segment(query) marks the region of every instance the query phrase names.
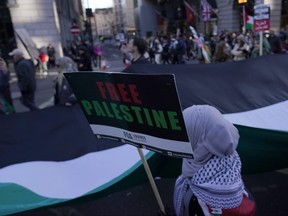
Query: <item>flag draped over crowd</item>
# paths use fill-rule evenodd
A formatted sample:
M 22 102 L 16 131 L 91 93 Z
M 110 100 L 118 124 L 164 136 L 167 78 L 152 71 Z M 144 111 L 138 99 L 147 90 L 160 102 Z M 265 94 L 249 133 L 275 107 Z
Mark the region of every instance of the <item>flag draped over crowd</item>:
M 136 73 L 174 73 L 181 104 L 183 109 L 195 104 L 208 104 L 214 106 L 224 114 L 225 118 L 237 126 L 241 134 L 239 149 L 243 163 L 243 173 L 261 172 L 272 168 L 274 169 L 287 167 L 288 163 L 288 158 L 284 155 L 288 153 L 288 123 L 288 90 L 287 92 L 288 78 L 287 73 L 288 59 L 288 55 L 268 55 L 243 61 L 212 64 L 181 65 L 173 67 L 166 65 L 160 67 L 156 65 L 134 65 L 126 70 L 129 72 Z M 166 99 L 170 99 L 168 94 Z
M 71 108 L 63 107 L 53 107 L 37 111 L 4 116 L 0 116 L 0 215 L 5 215 L 63 202 L 90 194 L 94 195 L 94 199 L 136 184 L 146 181 L 147 177 L 141 165 L 141 160 L 135 147 L 113 141 L 96 139 L 93 134 L 84 115 L 77 105 Z M 235 124 L 240 133 L 240 140 L 238 149 L 243 165 L 242 174 L 262 172 L 288 167 L 288 78 L 287 74 L 288 62 L 288 55 L 271 55 L 243 61 L 214 64 L 174 65 L 164 65 L 136 64 L 126 69 L 127 73 L 157 74 L 174 73 L 181 104 L 183 109 L 195 104 L 208 104 L 214 106 L 224 114 L 225 118 Z M 181 159 L 169 157 L 148 151 L 144 151 L 153 175 L 163 177 L 177 177 L 181 171 Z M 168 96 L 162 100 L 170 100 Z

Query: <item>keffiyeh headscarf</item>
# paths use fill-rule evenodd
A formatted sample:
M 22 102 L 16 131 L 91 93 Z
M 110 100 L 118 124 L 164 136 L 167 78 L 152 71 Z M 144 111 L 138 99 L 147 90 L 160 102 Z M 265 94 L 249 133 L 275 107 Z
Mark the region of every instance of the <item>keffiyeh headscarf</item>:
M 204 203 L 211 208 L 220 209 L 228 209 L 237 207 L 241 204 L 244 188 L 243 182 L 241 176 L 241 162 L 238 154 L 236 150 L 239 138 L 238 130 L 230 122 L 226 121 L 220 112 L 213 107 L 206 105 L 199 105 L 190 107 L 184 110 L 183 114 L 188 134 L 194 154 L 194 159 L 183 159 L 182 170 L 182 174 L 176 181 L 174 192 L 174 204 L 177 215 L 183 215 L 183 200 L 186 192 L 190 189 L 197 198 L 199 202 Z

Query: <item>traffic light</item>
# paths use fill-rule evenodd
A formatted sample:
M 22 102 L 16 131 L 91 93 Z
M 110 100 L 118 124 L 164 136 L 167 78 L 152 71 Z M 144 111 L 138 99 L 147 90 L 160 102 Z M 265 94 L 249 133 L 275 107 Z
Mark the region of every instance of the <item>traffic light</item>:
M 86 11 L 86 16 L 89 17 L 93 17 L 93 13 L 91 8 L 87 8 Z

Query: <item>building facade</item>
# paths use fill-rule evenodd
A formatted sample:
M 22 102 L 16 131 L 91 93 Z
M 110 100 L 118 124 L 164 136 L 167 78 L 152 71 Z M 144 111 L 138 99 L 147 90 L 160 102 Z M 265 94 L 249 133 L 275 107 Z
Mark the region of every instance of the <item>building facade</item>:
M 205 0 L 114 0 L 114 5 L 113 10 L 115 22 L 114 35 L 121 32 L 125 33 L 128 36 L 136 35 L 143 36 L 171 33 L 176 33 L 177 29 L 185 29 L 189 31 L 189 25 L 194 26 L 198 32 L 207 35 L 213 35 L 217 34 L 223 30 L 227 30 L 233 32 L 241 32 L 243 29 L 243 5 L 238 5 L 238 0 L 206 0 L 209 6 L 210 12 L 209 19 L 205 21 L 202 3 Z M 255 4 L 260 2 L 270 6 L 270 29 L 278 33 L 282 27 L 288 29 L 288 0 L 248 0 L 249 4 L 244 7 L 253 8 Z M 192 14 L 188 21 L 187 5 L 192 10 Z
M 124 13 L 125 13 L 123 9 L 123 5 L 125 4 L 125 0 L 114 0 L 114 8 L 115 24 L 115 31 L 118 33 L 123 32 L 124 34 Z
M 95 22 L 91 24 L 96 26 L 96 36 L 106 36 L 110 37 L 114 35 L 115 33 L 116 24 L 115 23 L 115 18 L 113 10 L 113 8 L 103 8 L 99 9 L 95 9 L 94 17 L 95 17 L 93 22 Z
M 81 0 L 27 0 L 23 1 L 17 0 L 0 1 L 6 3 L 1 5 L 1 16 L 3 11 L 5 11 L 6 16 L 10 15 L 10 21 L 4 21 L 10 24 L 6 26 L 0 25 L 0 31 L 5 33 L 10 36 L 11 44 L 10 42 L 10 47 L 7 47 L 6 52 L 11 50 L 16 47 L 21 48 L 26 56 L 27 57 L 38 58 L 38 49 L 45 48 L 50 42 L 55 48 L 56 52 L 56 56 L 63 56 L 63 48 L 67 46 L 71 40 L 73 40 L 74 35 L 71 34 L 70 28 L 72 23 L 76 23 L 82 29 L 82 18 L 83 10 Z M 7 40 L 6 36 L 3 40 Z
M 123 6 L 124 16 L 124 29 L 125 33 L 129 36 L 133 36 L 137 34 L 136 24 L 135 19 L 135 0 L 125 0 L 125 4 Z
M 243 5 L 238 5 L 238 0 L 161 0 L 135 0 L 136 4 L 136 20 L 135 22 L 140 35 L 145 36 L 151 34 L 158 34 L 160 30 L 165 33 L 175 33 L 179 27 L 188 29 L 187 26 L 192 25 L 196 28 L 199 33 L 208 34 L 206 35 L 216 34 L 223 30 L 227 30 L 233 32 L 241 32 L 243 27 Z M 270 6 L 270 29 L 278 33 L 282 27 L 288 29 L 288 0 L 263 0 L 261 2 Z M 208 20 L 205 19 L 202 2 L 208 2 L 210 16 Z M 192 21 L 187 22 L 187 9 L 186 5 L 189 5 L 193 9 Z M 253 8 L 257 0 L 248 0 L 249 6 Z

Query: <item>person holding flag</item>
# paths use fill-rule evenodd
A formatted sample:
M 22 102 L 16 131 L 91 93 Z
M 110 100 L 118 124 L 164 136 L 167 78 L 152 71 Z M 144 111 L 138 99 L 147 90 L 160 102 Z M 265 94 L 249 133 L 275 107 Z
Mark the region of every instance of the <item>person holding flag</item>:
M 204 44 L 204 36 L 202 40 L 202 34 L 199 38 L 198 35 L 195 29 L 191 26 L 189 27 L 191 31 L 196 45 L 197 45 L 198 51 L 197 58 L 200 59 L 204 58 L 205 63 L 211 63 L 211 60 L 208 52 L 207 51 L 208 47 Z

